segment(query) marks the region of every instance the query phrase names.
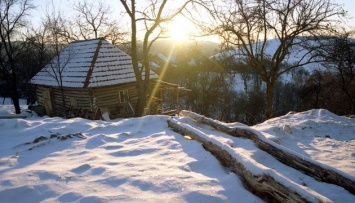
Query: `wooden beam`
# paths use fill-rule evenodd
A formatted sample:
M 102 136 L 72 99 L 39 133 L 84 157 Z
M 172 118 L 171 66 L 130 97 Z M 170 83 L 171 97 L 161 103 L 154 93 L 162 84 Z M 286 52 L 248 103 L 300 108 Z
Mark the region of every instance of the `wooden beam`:
M 84 86 L 82 87 L 87 88 L 90 82 L 90 79 L 92 75 L 93 70 L 95 66 L 99 51 L 101 47 L 102 43 L 102 39 L 100 39 L 98 43 L 97 47 L 92 60 L 91 65 L 89 69 L 85 80 L 84 85 Z

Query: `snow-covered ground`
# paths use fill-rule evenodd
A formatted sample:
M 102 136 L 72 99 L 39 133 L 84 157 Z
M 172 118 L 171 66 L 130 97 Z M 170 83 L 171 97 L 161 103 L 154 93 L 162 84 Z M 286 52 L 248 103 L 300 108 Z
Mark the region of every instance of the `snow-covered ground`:
M 297 113 L 290 113 L 286 115 L 268 120 L 263 123 L 253 126 L 252 128 L 261 132 L 268 138 L 292 150 L 312 159 L 330 166 L 345 172 L 355 177 L 355 118 L 349 118 L 336 115 L 324 109 L 320 109 Z
M 246 190 L 238 176 L 221 166 L 214 156 L 209 153 L 196 141 L 187 139 L 167 127 L 168 116 L 147 116 L 142 118 L 120 119 L 109 121 L 94 121 L 78 118 L 65 120 L 60 118 L 40 117 L 27 112 L 28 119 L 0 119 L 0 202 L 175 202 L 264 202 L 259 198 Z M 340 170 L 354 178 L 355 174 L 355 120 L 335 115 L 325 110 L 312 110 L 306 112 L 290 114 L 269 120 L 252 128 L 261 132 L 268 138 L 300 154 Z M 335 202 L 355 202 L 355 196 L 342 188 L 330 184 L 320 183 L 309 177 L 305 182 L 311 188 Z M 253 150 L 248 150 L 245 155 L 257 160 L 267 168 L 266 156 Z M 0 115 L 12 114 L 13 110 L 12 104 L 0 105 Z M 206 133 L 222 139 L 227 139 L 212 129 L 204 128 Z M 240 147 L 252 145 L 246 140 L 239 143 Z M 201 125 L 194 124 L 196 128 L 201 128 Z

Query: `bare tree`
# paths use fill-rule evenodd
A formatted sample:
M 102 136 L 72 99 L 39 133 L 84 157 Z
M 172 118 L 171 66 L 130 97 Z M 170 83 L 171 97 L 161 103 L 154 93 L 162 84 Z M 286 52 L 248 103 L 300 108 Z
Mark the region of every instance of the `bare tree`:
M 96 3 L 85 1 L 86 0 L 74 4 L 74 8 L 76 15 L 74 22 L 76 30 L 72 30 L 73 35 L 78 39 L 82 39 L 105 38 L 110 41 L 114 44 L 116 44 L 120 41 L 122 41 L 127 33 L 120 27 L 117 21 L 110 18 L 112 12 L 109 6 L 102 1 L 94 2 Z
M 15 41 L 18 34 L 23 27 L 25 27 L 25 18 L 29 10 L 33 8 L 31 0 L 0 0 L 0 39 L 1 37 L 0 46 L 0 61 L 1 73 L 4 77 L 12 89 L 12 98 L 14 105 L 16 114 L 19 114 L 21 111 L 19 103 L 19 97 L 17 85 L 17 66 L 16 61 L 21 55 L 23 50 L 21 47 L 21 43 Z
M 46 20 L 43 25 L 45 31 L 44 35 L 46 39 L 46 43 L 50 46 L 50 50 L 55 57 L 46 65 L 45 69 L 48 74 L 55 79 L 59 88 L 61 92 L 62 102 L 62 111 L 65 117 L 67 113 L 65 97 L 64 98 L 63 77 L 63 73 L 66 68 L 69 62 L 75 55 L 75 51 L 68 48 L 64 48 L 67 44 L 68 39 L 66 34 L 67 32 L 66 21 L 62 17 L 62 13 L 56 13 L 54 10 L 53 13 L 46 16 Z
M 23 54 L 17 60 L 17 67 L 19 70 L 17 73 L 18 87 L 21 92 L 21 96 L 26 97 L 27 99 L 27 105 L 33 105 L 36 99 L 35 86 L 31 85 L 31 79 L 37 72 L 41 70 L 52 57 L 48 49 L 49 46 L 46 44 L 46 40 L 44 34 L 46 33 L 45 29 L 39 28 L 34 29 L 28 29 L 28 31 L 22 34 L 25 39 L 19 40 L 22 48 L 23 48 Z
M 349 37 L 349 33 L 345 33 L 340 36 L 327 37 L 323 37 L 326 39 L 321 41 L 322 43 L 320 47 L 317 51 L 316 56 L 322 59 L 324 62 L 322 63 L 324 67 L 326 67 L 329 73 L 328 75 L 333 75 L 333 81 L 330 86 L 334 91 L 339 93 L 338 98 L 342 98 L 340 106 L 337 102 L 334 106 L 342 107 L 342 111 L 338 111 L 337 113 L 344 114 L 349 113 L 354 114 L 355 112 L 355 52 L 355 40 Z M 336 91 L 337 88 L 340 91 Z
M 172 8 L 168 6 L 168 0 L 151 0 L 144 2 L 147 6 L 141 9 L 137 6 L 136 0 L 120 0 L 121 3 L 130 19 L 131 25 L 131 54 L 133 67 L 137 83 L 138 99 L 136 116 L 140 116 L 143 115 L 144 109 L 147 105 L 147 98 L 150 98 L 149 91 L 150 76 L 149 51 L 153 43 L 158 39 L 163 36 L 164 33 L 163 24 L 171 21 L 176 16 L 184 11 L 189 4 L 199 3 L 193 0 L 187 0 L 183 1 L 176 7 L 172 9 Z M 139 67 L 138 50 L 138 35 L 142 33 L 143 39 L 143 58 L 142 67 Z M 138 29 L 142 25 L 144 29 Z
M 267 106 L 265 115 L 269 119 L 273 114 L 273 107 L 274 89 L 278 79 L 281 75 L 293 69 L 304 65 L 310 62 L 311 57 L 306 57 L 308 53 L 306 50 L 297 60 L 290 64 L 285 65 L 285 61 L 288 57 L 292 48 L 309 38 L 301 38 L 301 36 L 321 35 L 324 30 L 328 32 L 334 28 L 337 16 L 343 16 L 345 13 L 340 6 L 331 0 L 229 0 L 225 0 L 221 5 L 214 5 L 214 9 L 213 13 L 217 24 L 209 31 L 214 31 L 222 37 L 226 43 L 234 45 L 239 48 L 239 53 L 245 60 L 261 77 L 266 84 Z M 269 38 L 276 38 L 278 42 L 274 53 L 266 53 Z

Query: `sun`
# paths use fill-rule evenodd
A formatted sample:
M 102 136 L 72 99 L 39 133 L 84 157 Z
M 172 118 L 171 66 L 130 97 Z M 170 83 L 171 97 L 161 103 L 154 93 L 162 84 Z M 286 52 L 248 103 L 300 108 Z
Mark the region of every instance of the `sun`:
M 167 26 L 167 37 L 175 41 L 180 42 L 190 41 L 191 40 L 193 36 L 194 28 L 191 22 L 181 17 L 175 17 Z

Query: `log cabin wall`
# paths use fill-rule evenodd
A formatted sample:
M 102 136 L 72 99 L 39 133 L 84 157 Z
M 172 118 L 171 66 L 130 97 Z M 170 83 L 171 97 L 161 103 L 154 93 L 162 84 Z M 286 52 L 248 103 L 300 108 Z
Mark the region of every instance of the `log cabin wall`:
M 138 99 L 138 95 L 135 83 L 126 83 L 126 84 L 111 86 L 107 86 L 93 89 L 93 104 L 94 108 L 100 108 L 101 112 L 108 112 L 111 119 L 118 118 L 125 118 L 134 116 L 135 107 L 136 107 Z
M 118 85 L 101 87 L 97 88 L 72 88 L 64 87 L 64 92 L 65 98 L 66 108 L 70 110 L 79 110 L 83 113 L 84 112 L 96 112 L 97 108 L 103 113 L 108 112 L 111 119 L 118 118 L 125 118 L 134 116 L 135 107 L 137 103 L 138 96 L 135 83 L 128 83 L 126 84 Z M 48 94 L 48 90 L 50 90 L 51 104 L 53 108 L 51 111 L 46 108 L 47 115 L 54 116 L 59 116 L 64 115 L 62 104 L 62 95 L 59 87 L 53 87 L 38 85 L 37 89 L 38 105 L 45 107 L 47 100 L 44 95 Z M 127 95 L 121 93 L 127 93 Z
M 66 106 L 66 108 L 70 110 L 95 111 L 93 107 L 93 101 L 92 90 L 88 88 L 72 88 L 64 87 L 64 95 Z M 44 93 L 50 89 L 51 101 L 52 106 L 53 108 L 51 113 L 46 109 L 48 115 L 53 115 L 57 116 L 64 115 L 62 101 L 62 96 L 61 91 L 59 87 L 50 87 L 46 86 L 38 85 L 37 90 L 38 104 L 45 107 L 45 100 Z
M 36 89 L 36 93 L 38 105 L 43 106 L 44 106 L 44 94 L 43 96 L 45 89 L 44 91 L 45 86 L 42 86 L 38 85 Z

